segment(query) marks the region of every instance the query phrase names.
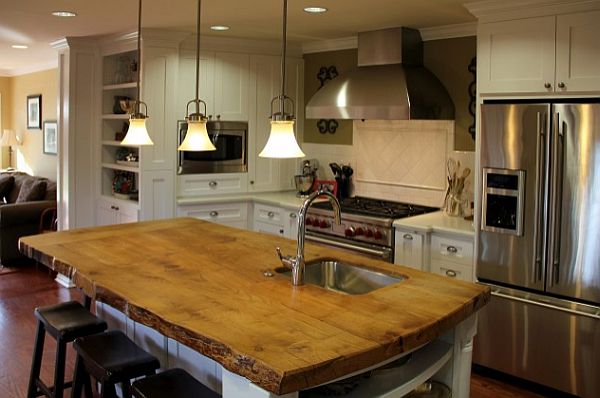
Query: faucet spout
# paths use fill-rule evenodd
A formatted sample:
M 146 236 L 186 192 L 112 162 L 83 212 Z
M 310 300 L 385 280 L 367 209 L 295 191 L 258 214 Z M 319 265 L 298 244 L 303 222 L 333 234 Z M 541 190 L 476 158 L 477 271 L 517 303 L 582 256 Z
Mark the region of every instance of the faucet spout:
M 278 253 L 283 265 L 292 269 L 292 284 L 295 286 L 304 285 L 305 264 L 304 253 L 306 220 L 307 212 L 311 204 L 318 198 L 324 196 L 331 202 L 334 215 L 334 220 L 337 225 L 341 225 L 341 210 L 339 202 L 335 196 L 331 192 L 324 190 L 319 190 L 312 193 L 303 203 L 299 211 L 297 241 L 297 252 L 295 257 L 283 256 L 278 249 Z

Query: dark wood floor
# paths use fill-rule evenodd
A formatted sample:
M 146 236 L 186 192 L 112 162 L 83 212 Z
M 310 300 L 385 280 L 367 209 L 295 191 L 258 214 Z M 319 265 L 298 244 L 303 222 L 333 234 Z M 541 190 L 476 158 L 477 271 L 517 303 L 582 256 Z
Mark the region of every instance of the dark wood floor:
M 33 313 L 35 306 L 42 306 L 73 299 L 81 300 L 83 296 L 75 289 L 65 289 L 56 284 L 45 269 L 33 267 L 0 269 L 0 398 L 24 398 L 26 394 L 36 324 Z M 471 398 L 537 398 L 547 396 L 514 384 L 479 374 L 473 374 L 471 382 Z M 48 382 L 52 380 L 55 346 L 53 338 L 46 338 L 42 378 Z M 74 359 L 72 349 L 69 349 L 67 374 L 72 374 Z

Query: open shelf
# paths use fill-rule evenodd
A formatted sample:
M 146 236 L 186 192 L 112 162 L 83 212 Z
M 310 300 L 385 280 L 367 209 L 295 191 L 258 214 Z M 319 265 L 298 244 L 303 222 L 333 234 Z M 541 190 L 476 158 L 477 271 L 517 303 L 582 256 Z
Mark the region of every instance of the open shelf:
M 102 117 L 103 119 L 114 120 L 127 120 L 129 119 L 129 115 L 127 114 L 103 114 Z
M 103 140 L 102 143 L 102 145 L 120 147 L 126 147 L 139 148 L 139 145 L 123 145 L 122 146 L 121 141 L 113 140 Z
M 108 194 L 103 194 L 102 197 L 108 199 L 113 202 L 119 203 L 119 202 L 125 205 L 132 205 L 136 207 L 139 211 L 139 204 L 138 200 L 128 199 L 124 199 Z
M 119 90 L 125 89 L 136 88 L 137 86 L 136 82 L 135 81 L 133 82 L 117 84 L 112 84 L 104 85 L 103 88 L 104 91 Z
M 139 172 L 139 167 L 135 167 L 122 165 L 114 163 L 102 163 L 102 167 L 105 168 L 114 170 L 127 171 L 137 173 Z

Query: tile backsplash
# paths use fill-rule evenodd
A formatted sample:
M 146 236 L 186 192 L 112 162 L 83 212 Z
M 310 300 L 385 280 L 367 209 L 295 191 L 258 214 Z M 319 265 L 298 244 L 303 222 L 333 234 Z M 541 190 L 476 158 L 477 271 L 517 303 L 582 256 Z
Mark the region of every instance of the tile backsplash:
M 413 120 L 409 121 L 354 121 L 353 145 L 302 144 L 308 158 L 316 158 L 320 164 L 318 179 L 334 179 L 328 165 L 332 162 L 353 166 L 355 172 L 353 178 L 353 195 L 357 195 L 441 207 L 443 202 L 446 190 L 446 162 L 449 157 L 461 162 L 461 168 L 470 167 L 473 171 L 474 161 L 474 153 L 453 151 L 454 133 L 454 121 L 428 121 Z M 472 192 L 472 177 L 474 173 L 467 180 Z

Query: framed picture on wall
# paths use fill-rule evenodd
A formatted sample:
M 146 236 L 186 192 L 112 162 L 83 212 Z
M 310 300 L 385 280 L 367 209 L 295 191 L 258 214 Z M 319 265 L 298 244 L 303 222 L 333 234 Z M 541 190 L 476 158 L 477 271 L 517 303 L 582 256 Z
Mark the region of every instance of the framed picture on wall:
M 57 153 L 57 121 L 45 121 L 43 124 L 43 135 L 44 133 L 43 142 L 43 153 L 47 154 L 56 155 Z
M 27 97 L 27 129 L 42 129 L 41 114 L 41 95 L 31 95 Z

